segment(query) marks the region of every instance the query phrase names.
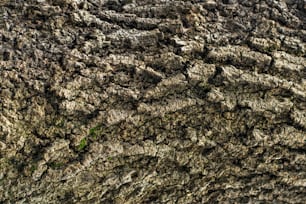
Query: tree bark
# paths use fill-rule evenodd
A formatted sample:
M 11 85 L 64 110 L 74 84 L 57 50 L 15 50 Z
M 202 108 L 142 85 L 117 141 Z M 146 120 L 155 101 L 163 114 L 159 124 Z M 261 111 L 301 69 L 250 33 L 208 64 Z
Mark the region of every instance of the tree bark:
M 52 0 L 10 1 L 0 2 L 0 172 L 0 203 L 209 203 L 304 203 L 306 199 L 306 63 L 305 55 L 306 29 L 306 3 L 302 0 L 291 1 L 200 0 L 187 1 L 179 0 Z

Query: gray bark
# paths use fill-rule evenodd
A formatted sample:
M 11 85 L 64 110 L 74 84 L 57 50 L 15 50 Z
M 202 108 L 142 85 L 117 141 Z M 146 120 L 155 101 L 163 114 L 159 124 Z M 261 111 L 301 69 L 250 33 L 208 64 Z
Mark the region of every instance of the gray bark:
M 59 0 L 2 1 L 0 3 L 0 167 L 0 203 L 198 203 L 304 203 L 306 199 L 306 66 L 305 52 L 306 32 L 306 3 L 302 0 L 259 1 L 231 0 L 216 1 L 210 0 L 177 1 L 167 0 Z

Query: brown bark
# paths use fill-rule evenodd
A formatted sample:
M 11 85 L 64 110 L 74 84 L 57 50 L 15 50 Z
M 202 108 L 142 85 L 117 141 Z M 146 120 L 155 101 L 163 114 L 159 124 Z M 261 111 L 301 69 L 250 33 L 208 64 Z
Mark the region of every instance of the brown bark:
M 303 203 L 306 199 L 306 64 L 305 54 L 306 29 L 306 2 L 301 0 L 294 1 L 196 0 L 192 1 L 132 0 L 43 0 L 17 1 L 1 1 L 0 43 L 0 203 L 218 203 Z

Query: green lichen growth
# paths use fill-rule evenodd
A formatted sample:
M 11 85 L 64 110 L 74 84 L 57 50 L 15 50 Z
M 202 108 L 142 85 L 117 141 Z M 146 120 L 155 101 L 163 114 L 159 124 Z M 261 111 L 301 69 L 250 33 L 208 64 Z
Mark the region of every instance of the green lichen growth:
M 80 143 L 78 147 L 79 152 L 80 151 L 84 150 L 87 145 L 87 138 L 86 137 L 84 138 L 80 141 Z
M 94 139 L 98 138 L 97 137 L 97 133 L 99 128 L 99 126 L 98 126 L 91 128 L 89 131 L 89 136 L 93 138 Z
M 98 124 L 100 125 L 97 125 L 89 129 L 88 137 L 89 141 L 97 140 L 98 138 L 99 136 L 99 138 L 103 137 L 104 134 L 105 136 L 106 130 L 105 126 L 101 125 L 103 124 Z

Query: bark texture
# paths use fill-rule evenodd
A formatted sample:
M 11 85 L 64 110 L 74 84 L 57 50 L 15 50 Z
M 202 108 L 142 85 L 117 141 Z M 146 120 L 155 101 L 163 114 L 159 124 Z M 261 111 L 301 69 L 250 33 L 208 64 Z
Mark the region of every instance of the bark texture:
M 17 1 L 0 0 L 0 203 L 136 203 L 305 203 L 306 197 L 306 13 L 306 2 L 302 0 L 218 0 L 195 0 L 191 1 L 175 0 L 41 0 Z

